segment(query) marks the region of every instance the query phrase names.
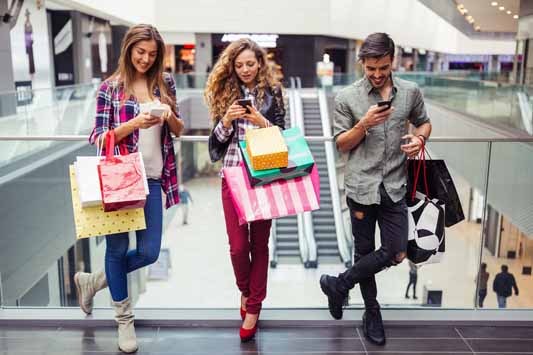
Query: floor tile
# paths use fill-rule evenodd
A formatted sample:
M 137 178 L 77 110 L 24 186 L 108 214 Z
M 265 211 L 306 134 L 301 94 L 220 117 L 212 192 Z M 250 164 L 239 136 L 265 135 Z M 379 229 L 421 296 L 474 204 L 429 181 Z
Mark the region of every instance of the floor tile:
M 533 339 L 533 327 L 497 326 L 470 326 L 468 327 L 456 327 L 461 334 L 464 338 L 495 338 L 502 339 L 509 338 L 516 339 L 514 338 L 523 339 Z
M 505 340 L 501 339 L 497 340 L 485 339 L 467 339 L 467 341 L 475 352 L 495 352 L 499 354 L 502 352 L 529 352 L 533 354 L 533 339 L 529 340 L 522 340 L 524 339 L 516 340 Z

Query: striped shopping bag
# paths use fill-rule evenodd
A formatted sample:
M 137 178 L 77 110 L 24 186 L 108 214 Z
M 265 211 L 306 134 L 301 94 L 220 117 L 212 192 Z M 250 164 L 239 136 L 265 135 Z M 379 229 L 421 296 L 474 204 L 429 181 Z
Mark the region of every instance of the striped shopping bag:
M 288 180 L 281 180 L 265 185 L 253 187 L 251 186 L 243 163 L 238 167 L 223 168 L 223 174 L 229 187 L 233 202 L 239 218 L 239 225 L 255 221 L 278 218 L 297 214 L 303 212 L 319 209 L 320 190 L 318 172 L 315 165 L 309 175 Z

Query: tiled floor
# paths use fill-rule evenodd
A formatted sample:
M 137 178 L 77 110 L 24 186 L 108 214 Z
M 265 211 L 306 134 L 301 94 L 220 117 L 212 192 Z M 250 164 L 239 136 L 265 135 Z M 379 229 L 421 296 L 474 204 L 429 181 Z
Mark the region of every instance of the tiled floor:
M 387 326 L 388 342 L 382 347 L 372 345 L 362 338 L 362 328 L 348 327 L 278 327 L 270 326 L 259 330 L 255 340 L 241 345 L 238 335 L 238 329 L 228 328 L 182 328 L 160 327 L 138 327 L 139 354 L 288 354 L 292 355 L 303 354 L 533 354 L 533 327 L 513 326 L 445 326 L 437 325 L 415 326 L 406 324 Z M 86 354 L 121 354 L 117 350 L 114 328 L 38 327 L 0 327 L 0 355 L 29 354 L 63 354 L 67 355 Z

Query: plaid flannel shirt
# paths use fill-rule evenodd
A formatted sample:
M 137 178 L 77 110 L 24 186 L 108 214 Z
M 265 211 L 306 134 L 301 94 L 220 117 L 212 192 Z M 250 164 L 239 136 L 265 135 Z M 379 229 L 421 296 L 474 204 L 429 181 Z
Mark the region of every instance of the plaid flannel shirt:
M 122 124 L 136 117 L 140 112 L 139 105 L 135 98 L 131 97 L 124 101 L 122 107 L 120 104 L 124 97 L 124 86 L 117 80 L 112 80 L 108 79 L 101 84 L 97 96 L 95 124 L 92 132 L 89 138 L 90 143 L 94 145 L 100 135 L 118 127 Z M 166 196 L 166 203 L 165 205 L 167 209 L 172 206 L 179 203 L 177 168 L 172 138 L 168 124 L 165 122 L 162 128 L 162 151 L 163 161 L 162 182 L 162 189 Z M 139 130 L 135 129 L 133 133 L 129 135 L 120 142 L 124 143 L 130 153 L 138 152 Z M 169 90 L 170 94 L 176 97 L 176 89 L 174 80 L 172 76 L 165 73 L 164 78 Z M 159 87 L 154 88 L 154 96 L 160 98 Z M 179 111 L 177 101 L 173 112 L 179 117 Z
M 236 120 L 237 124 L 237 132 L 233 136 L 223 160 L 222 169 L 228 167 L 235 167 L 239 165 L 243 158 L 239 146 L 239 141 L 245 140 L 246 129 L 254 129 L 259 127 L 245 119 L 240 118 Z M 223 124 L 221 119 L 214 130 L 214 133 L 220 142 L 226 142 L 234 131 L 233 125 L 228 128 L 226 128 Z M 248 89 L 243 86 L 244 98 L 251 98 L 253 103 L 255 100 L 255 89 L 253 93 Z M 267 120 L 267 128 L 273 125 Z M 223 177 L 223 170 L 220 171 L 220 176 Z

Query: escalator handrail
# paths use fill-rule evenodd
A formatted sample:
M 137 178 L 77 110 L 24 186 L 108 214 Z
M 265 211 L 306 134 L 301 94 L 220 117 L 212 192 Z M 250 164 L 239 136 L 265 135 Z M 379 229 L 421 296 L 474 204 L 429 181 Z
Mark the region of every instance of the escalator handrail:
M 307 212 L 303 214 L 303 218 L 299 219 L 298 231 L 303 231 L 299 235 L 301 242 L 301 246 L 302 254 L 306 251 L 306 255 L 302 255 L 302 259 L 305 265 L 316 265 L 318 257 L 317 243 L 314 235 L 314 231 L 311 213 Z M 303 104 L 299 89 L 297 87 L 294 91 L 295 120 L 294 118 L 295 126 L 300 128 L 305 135 L 305 129 L 303 113 Z M 297 81 L 300 81 L 297 76 Z
M 339 191 L 338 185 L 334 152 L 334 142 L 329 141 L 324 143 L 326 154 L 326 158 L 332 201 L 333 212 L 334 212 L 335 227 L 338 245 L 339 253 L 343 262 L 347 263 L 351 262 L 351 235 L 347 234 L 345 229 L 342 215 Z M 321 120 L 324 135 L 331 136 L 331 126 L 327 104 L 326 94 L 324 89 L 318 89 L 318 96 Z

